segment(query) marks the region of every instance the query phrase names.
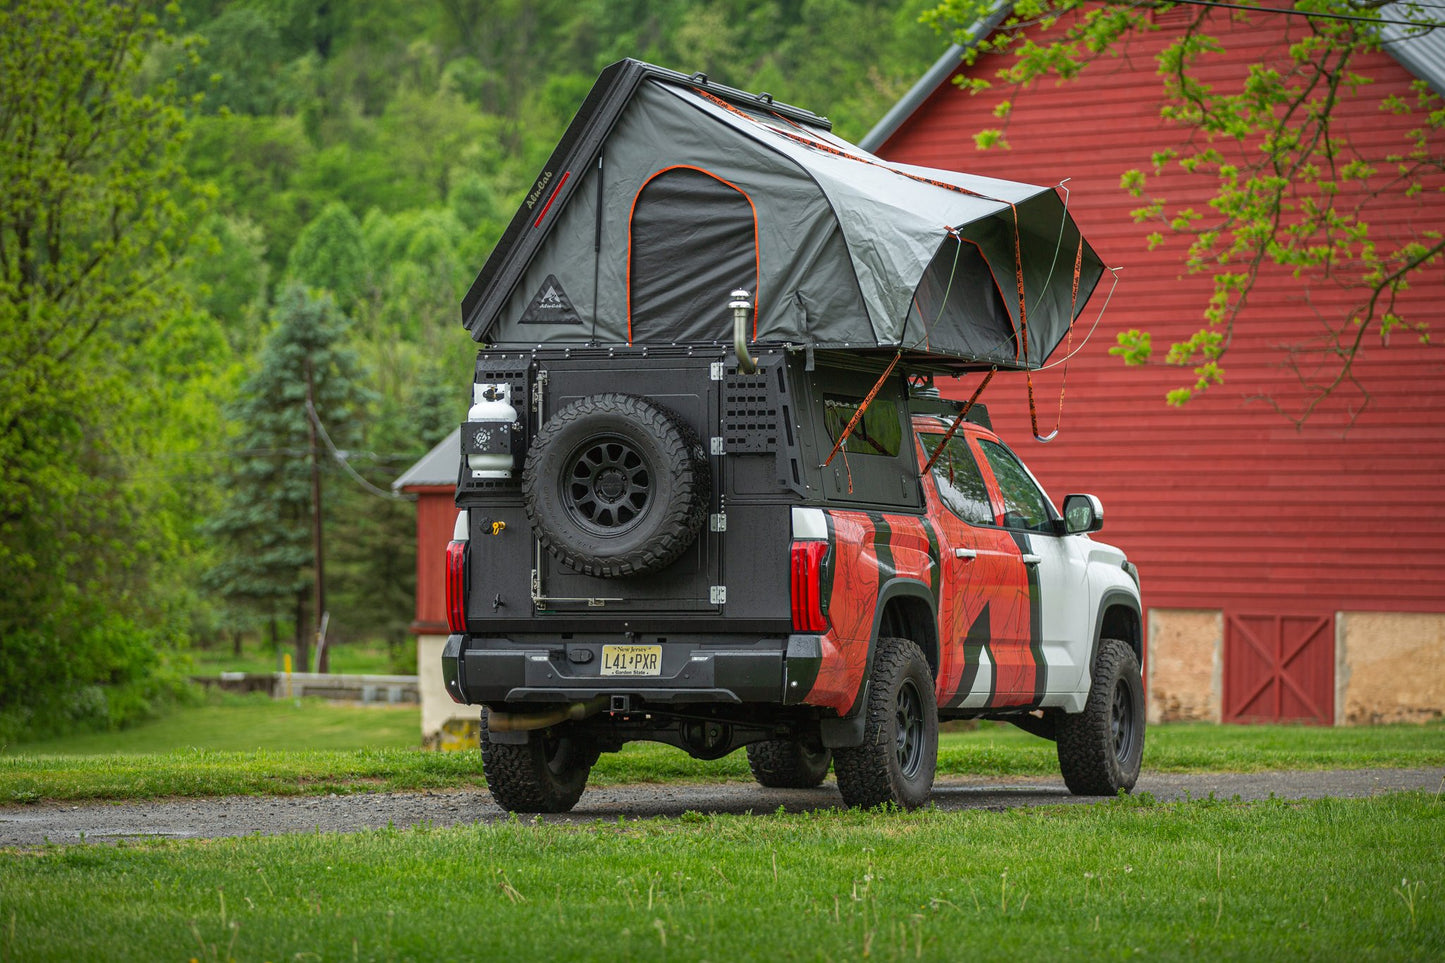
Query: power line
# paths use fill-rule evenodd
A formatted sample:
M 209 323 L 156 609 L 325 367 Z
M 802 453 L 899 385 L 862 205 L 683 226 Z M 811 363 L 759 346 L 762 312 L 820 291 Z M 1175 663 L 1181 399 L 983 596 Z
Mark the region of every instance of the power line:
M 309 396 L 306 401 L 308 416 L 317 429 L 322 440 L 333 457 L 350 476 L 365 490 L 375 495 L 392 500 L 402 500 L 415 501 L 417 496 L 409 493 L 398 493 L 382 489 L 372 484 L 357 472 L 349 463 L 347 456 L 335 447 Z

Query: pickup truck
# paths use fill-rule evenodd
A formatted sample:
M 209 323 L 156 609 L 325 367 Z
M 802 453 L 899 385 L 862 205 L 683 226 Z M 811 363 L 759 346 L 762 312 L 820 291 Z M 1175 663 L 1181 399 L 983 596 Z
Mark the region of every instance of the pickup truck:
M 1071 493 L 1057 506 L 990 425 L 985 406 L 942 399 L 930 373 L 778 346 L 761 348 L 745 367 L 725 346 L 621 346 L 480 350 L 457 496 L 459 513 L 447 556 L 448 640 L 442 662 L 446 686 L 456 702 L 484 705 L 481 750 L 488 787 L 499 805 L 516 812 L 563 812 L 577 804 L 598 755 L 639 739 L 669 744 L 703 760 L 745 748 L 756 781 L 768 787 L 819 787 L 831 769 L 848 806 L 923 806 L 933 786 L 941 719 L 999 719 L 1056 742 L 1062 775 L 1072 793 L 1111 795 L 1134 787 L 1145 736 L 1139 575 L 1123 552 L 1094 538 L 1105 517 L 1095 496 Z

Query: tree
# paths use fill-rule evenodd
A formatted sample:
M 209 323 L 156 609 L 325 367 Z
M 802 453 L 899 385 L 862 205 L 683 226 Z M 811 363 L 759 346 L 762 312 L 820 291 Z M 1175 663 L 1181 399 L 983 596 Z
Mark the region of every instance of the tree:
M 274 314 L 275 327 L 261 351 L 258 367 L 242 386 L 232 414 L 238 429 L 231 446 L 235 456 L 222 478 L 230 497 L 209 523 L 207 531 L 225 544 L 224 555 L 206 576 L 206 583 L 232 604 L 250 608 L 274 627 L 281 618 L 292 618 L 298 668 L 306 669 L 311 631 L 324 613 L 309 603 L 320 581 L 313 526 L 319 510 L 316 474 L 332 462 L 320 438 L 323 431 L 335 446 L 347 446 L 359 433 L 359 424 L 367 399 L 354 355 L 347 344 L 350 323 L 328 294 L 316 297 L 294 284 L 281 293 Z
M 1423 80 L 1415 82 L 1413 98 L 1385 97 L 1378 107 L 1404 119 L 1407 132 L 1395 150 L 1373 155 L 1335 122 L 1340 106 L 1369 83 L 1357 65 L 1387 37 L 1414 36 L 1445 25 L 1438 5 L 1380 0 L 1298 0 L 1288 9 L 1264 7 L 1246 16 L 1298 16 L 1300 35 L 1277 64 L 1257 64 L 1231 83 L 1210 72 L 1211 57 L 1223 48 L 1213 29 L 1216 3 L 1099 4 L 1076 0 L 1018 0 L 990 35 L 976 42 L 971 31 L 1002 7 L 996 0 L 946 0 L 926 17 L 967 45 L 966 62 L 998 57 L 1006 63 L 991 79 L 978 73 L 963 82 L 975 94 L 1000 85 L 1008 90 L 994 110 L 1006 125 L 976 133 L 979 147 L 1007 146 L 1007 118 L 1029 88 L 1048 76 L 1067 82 L 1102 57 L 1118 54 L 1130 37 L 1162 29 L 1175 31 L 1157 59 L 1162 88 L 1161 116 L 1179 130 L 1177 143 L 1159 146 L 1140 168 L 1121 172 L 1121 186 L 1144 203 L 1133 212 L 1136 221 L 1159 224 L 1150 245 L 1165 243 L 1167 233 L 1187 240 L 1187 270 L 1212 273 L 1213 293 L 1203 311 L 1203 324 L 1190 337 L 1169 346 L 1164 363 L 1192 369 L 1192 380 L 1169 393 L 1168 402 L 1178 405 L 1223 380 L 1225 355 L 1261 272 L 1276 265 L 1312 283 L 1337 283 L 1355 291 L 1354 306 L 1345 316 L 1331 318 L 1319 343 L 1292 346 L 1289 366 L 1307 394 L 1302 409 L 1284 413 L 1300 424 L 1341 385 L 1354 383 L 1353 366 L 1364 339 L 1407 333 L 1428 342 L 1428 319 L 1407 315 L 1400 295 L 1445 253 L 1438 220 L 1421 224 L 1413 236 L 1389 237 L 1372 230 L 1372 214 L 1382 201 L 1440 191 L 1445 170 L 1445 108 Z M 1212 180 L 1206 209 L 1147 194 L 1150 176 L 1175 168 Z M 1132 365 L 1155 360 L 1149 331 L 1121 333 L 1112 351 Z M 1164 29 L 1151 14 L 1176 8 L 1187 16 Z
M 310 223 L 303 229 L 289 255 L 287 272 L 289 280 L 330 292 L 345 311 L 352 311 L 364 293 L 368 271 L 360 225 L 345 204 L 334 200 Z
M 0 713 L 0 740 L 22 728 L 124 722 L 158 695 L 169 652 L 181 636 L 166 613 L 161 570 L 177 548 L 179 520 L 153 508 L 143 477 L 155 454 L 152 440 L 140 429 L 157 329 L 186 309 L 175 268 L 183 260 L 202 198 L 180 162 L 189 124 L 174 79 L 149 79 L 147 54 L 171 39 L 146 4 L 84 0 L 17 0 L 0 8 L 0 432 Z

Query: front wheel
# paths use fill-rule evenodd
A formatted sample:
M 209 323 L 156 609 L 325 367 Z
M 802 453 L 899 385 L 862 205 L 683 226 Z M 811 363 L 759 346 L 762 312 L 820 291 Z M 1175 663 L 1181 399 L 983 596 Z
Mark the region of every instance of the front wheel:
M 1076 795 L 1115 795 L 1120 791 L 1132 791 L 1140 772 L 1145 732 L 1143 689 L 1139 663 L 1131 647 L 1121 640 L 1105 639 L 1100 642 L 1094 668 L 1092 682 L 1084 712 L 1062 715 L 1058 721 L 1057 752 L 1063 776 L 1069 790 Z
M 834 750 L 834 770 L 843 800 L 849 807 L 870 808 L 890 803 L 909 810 L 923 805 L 929 797 L 935 773 L 938 742 L 938 717 L 932 676 L 921 650 L 910 640 L 898 638 L 879 639 L 868 690 L 863 744 L 853 748 L 841 748 Z
M 481 744 L 483 768 L 489 791 L 498 805 L 509 812 L 532 813 L 561 813 L 570 811 L 581 796 L 592 768 L 599 756 L 599 751 L 589 740 L 557 735 L 551 730 L 533 731 L 525 744 L 498 744 L 489 741 L 488 713 L 484 708 L 481 719 Z

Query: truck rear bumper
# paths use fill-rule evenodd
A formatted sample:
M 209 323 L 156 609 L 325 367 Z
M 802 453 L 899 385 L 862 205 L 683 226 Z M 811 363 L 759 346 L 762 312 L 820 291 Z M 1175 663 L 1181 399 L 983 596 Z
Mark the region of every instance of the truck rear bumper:
M 770 703 L 787 705 L 800 704 L 811 690 L 822 662 L 822 645 L 817 635 L 794 635 L 748 640 L 703 643 L 674 639 L 662 644 L 661 668 L 657 675 L 601 675 L 602 641 L 563 641 L 547 642 L 454 634 L 449 637 L 442 655 L 443 677 L 450 697 L 461 704 L 542 703 L 585 701 L 599 696 L 628 695 L 647 703 L 670 704 L 703 703 Z

